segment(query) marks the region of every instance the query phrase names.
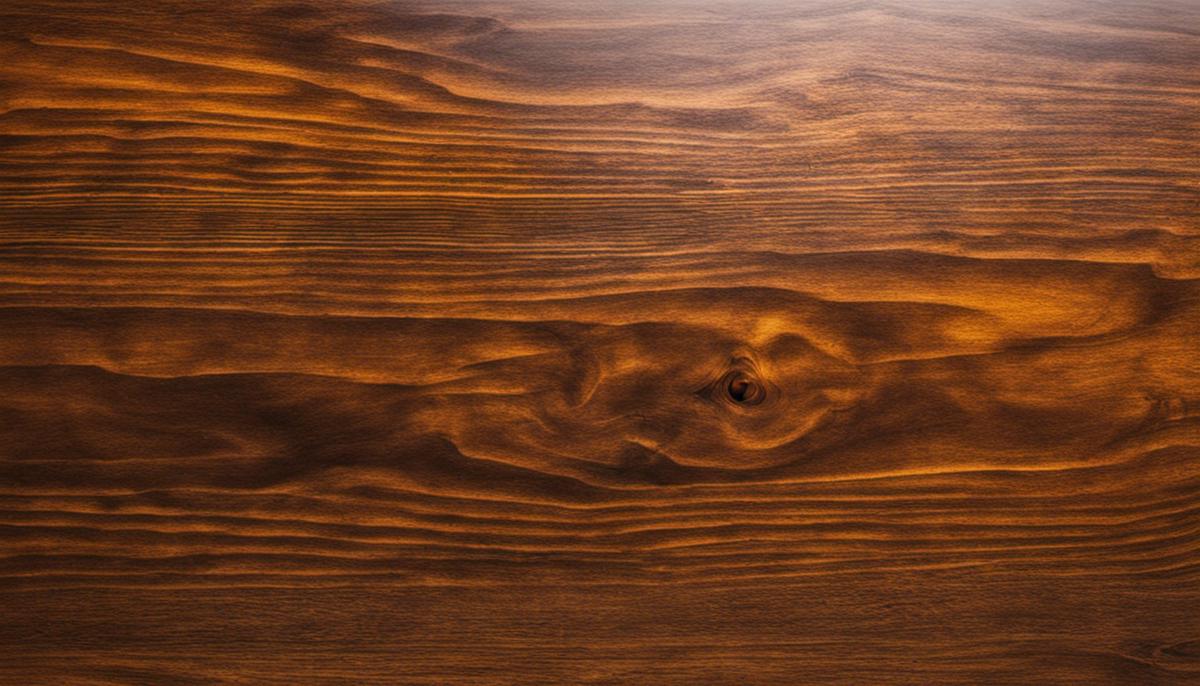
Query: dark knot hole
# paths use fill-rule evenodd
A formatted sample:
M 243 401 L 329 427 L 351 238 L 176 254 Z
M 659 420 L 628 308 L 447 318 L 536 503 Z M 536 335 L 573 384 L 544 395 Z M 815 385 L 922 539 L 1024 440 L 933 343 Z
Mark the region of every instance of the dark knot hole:
M 763 396 L 763 389 L 761 385 L 753 379 L 741 375 L 732 377 L 727 386 L 727 391 L 729 396 L 734 402 L 746 404 L 754 404 L 761 401 Z

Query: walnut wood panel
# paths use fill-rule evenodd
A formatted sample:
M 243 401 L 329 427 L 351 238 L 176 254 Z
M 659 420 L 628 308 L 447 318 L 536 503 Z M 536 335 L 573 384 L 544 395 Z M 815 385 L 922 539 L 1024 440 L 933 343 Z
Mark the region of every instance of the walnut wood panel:
M 0 15 L 0 683 L 23 684 L 1200 684 L 1200 6 L 1190 0 L 637 1 L 520 0 L 7 1 Z

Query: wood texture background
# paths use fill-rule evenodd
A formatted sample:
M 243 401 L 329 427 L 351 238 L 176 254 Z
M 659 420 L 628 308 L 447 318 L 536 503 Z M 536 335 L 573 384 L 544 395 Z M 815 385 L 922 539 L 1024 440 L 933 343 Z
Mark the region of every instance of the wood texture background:
M 7 0 L 0 13 L 0 679 L 13 684 L 1200 684 L 1200 5 L 1191 0 L 773 0 L 183 1 Z M 734 402 L 726 388 L 736 378 L 755 382 L 752 402 Z

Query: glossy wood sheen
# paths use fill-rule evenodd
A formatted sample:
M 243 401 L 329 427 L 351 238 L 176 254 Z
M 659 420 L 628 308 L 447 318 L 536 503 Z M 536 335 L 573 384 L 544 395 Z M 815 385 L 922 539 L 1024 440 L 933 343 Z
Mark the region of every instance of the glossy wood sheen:
M 8 1 L 0 12 L 0 683 L 18 684 L 1184 684 L 1200 682 L 1200 6 L 1190 0 L 638 1 Z

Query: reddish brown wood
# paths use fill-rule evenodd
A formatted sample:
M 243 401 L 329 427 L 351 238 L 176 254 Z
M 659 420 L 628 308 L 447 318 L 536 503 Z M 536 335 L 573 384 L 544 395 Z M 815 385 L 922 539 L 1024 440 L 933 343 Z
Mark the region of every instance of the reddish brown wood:
M 1200 679 L 1200 10 L 1191 0 L 918 0 L 907 2 L 629 0 L 124 2 L 14 0 L 0 6 L 0 676 L 4 684 L 1189 684 Z

